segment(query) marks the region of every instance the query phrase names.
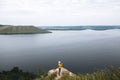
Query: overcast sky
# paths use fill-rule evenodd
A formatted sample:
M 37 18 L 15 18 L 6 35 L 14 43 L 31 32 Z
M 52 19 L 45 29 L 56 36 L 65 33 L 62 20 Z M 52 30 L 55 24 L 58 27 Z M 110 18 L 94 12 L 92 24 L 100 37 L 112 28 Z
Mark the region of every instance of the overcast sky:
M 120 25 L 120 0 L 0 0 L 0 24 L 6 24 L 23 25 L 41 25 L 39 26 L 47 25 L 51 26 L 56 25 Z

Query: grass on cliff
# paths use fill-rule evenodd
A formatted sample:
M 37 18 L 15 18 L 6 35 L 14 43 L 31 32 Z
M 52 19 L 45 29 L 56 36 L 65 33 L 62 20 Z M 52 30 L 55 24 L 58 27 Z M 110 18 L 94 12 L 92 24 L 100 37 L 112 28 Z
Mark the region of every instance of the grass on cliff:
M 50 76 L 48 76 L 46 71 L 42 69 L 40 69 L 38 74 L 31 73 L 29 72 L 25 72 L 18 68 L 19 67 L 14 67 L 12 70 L 8 71 L 4 71 L 0 72 L 0 80 L 54 80 L 55 76 L 56 78 L 56 73 L 55 73 Z M 64 76 L 58 80 L 120 80 L 120 68 L 109 68 L 111 69 L 99 70 L 93 73 L 79 74 L 75 74 L 74 76 L 70 76 L 66 74 L 64 74 Z
M 66 75 L 58 80 L 120 80 L 120 68 L 116 69 L 117 68 L 110 68 L 112 69 L 100 70 L 90 74 L 86 73 L 87 74 L 77 74 L 73 76 L 70 76 Z M 36 78 L 35 80 L 54 80 L 54 79 L 56 76 L 56 74 L 53 74 L 53 75 L 40 78 Z

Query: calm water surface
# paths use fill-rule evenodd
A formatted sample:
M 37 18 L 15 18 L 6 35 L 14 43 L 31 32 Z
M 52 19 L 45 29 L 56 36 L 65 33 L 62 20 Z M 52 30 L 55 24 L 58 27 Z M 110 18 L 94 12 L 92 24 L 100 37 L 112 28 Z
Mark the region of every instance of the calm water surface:
M 99 31 L 86 30 L 82 31 L 52 31 L 53 33 L 46 34 L 42 34 L 22 35 L 0 35 L 0 71 L 2 70 L 6 70 L 10 69 L 15 66 L 19 66 L 22 69 L 26 71 L 36 71 L 40 68 L 44 68 L 47 70 L 49 70 L 53 68 L 56 68 L 58 59 L 59 60 L 62 60 L 64 65 L 63 66 L 73 72 L 91 72 L 97 69 L 101 69 L 111 65 L 118 66 L 120 66 L 120 30 L 115 30 Z

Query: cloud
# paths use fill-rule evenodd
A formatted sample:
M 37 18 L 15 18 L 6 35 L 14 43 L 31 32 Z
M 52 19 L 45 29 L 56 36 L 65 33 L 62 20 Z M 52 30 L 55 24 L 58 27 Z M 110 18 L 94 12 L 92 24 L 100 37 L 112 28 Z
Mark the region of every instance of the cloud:
M 89 25 L 99 24 L 119 24 L 120 18 L 120 0 L 0 0 L 0 21 L 1 23 L 10 24 L 25 24 L 42 25 L 78 25 L 82 24 L 84 25 L 91 24 Z

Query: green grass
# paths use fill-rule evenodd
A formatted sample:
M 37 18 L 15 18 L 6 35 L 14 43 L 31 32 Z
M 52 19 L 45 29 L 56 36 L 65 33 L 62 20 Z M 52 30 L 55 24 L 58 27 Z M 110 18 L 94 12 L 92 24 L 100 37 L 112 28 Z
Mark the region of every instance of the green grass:
M 53 75 L 48 76 L 46 71 L 42 69 L 40 69 L 38 74 L 31 73 L 29 72 L 25 72 L 18 68 L 19 67 L 14 67 L 12 70 L 8 71 L 4 71 L 0 72 L 0 80 L 54 80 L 57 75 L 55 74 L 57 73 L 51 74 Z M 73 76 L 69 76 L 67 73 L 63 74 L 64 76 L 58 80 L 120 80 L 120 68 L 113 68 L 113 67 L 109 69 L 99 70 L 95 72 L 91 73 L 80 74 L 76 74 Z
M 77 74 L 73 76 L 65 75 L 61 78 L 58 80 L 120 80 L 120 68 L 116 69 L 115 68 L 112 68 L 104 70 L 99 70 L 93 73 L 89 74 L 90 73 L 82 74 Z M 54 80 L 55 75 L 53 74 L 51 79 L 51 76 L 48 77 L 48 76 L 41 79 L 42 78 L 38 78 L 35 80 Z

